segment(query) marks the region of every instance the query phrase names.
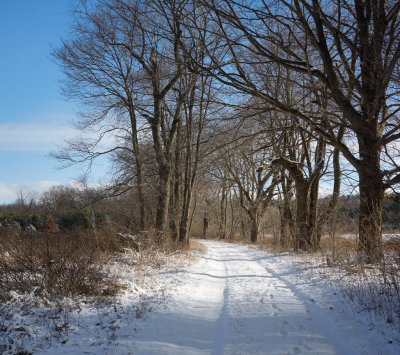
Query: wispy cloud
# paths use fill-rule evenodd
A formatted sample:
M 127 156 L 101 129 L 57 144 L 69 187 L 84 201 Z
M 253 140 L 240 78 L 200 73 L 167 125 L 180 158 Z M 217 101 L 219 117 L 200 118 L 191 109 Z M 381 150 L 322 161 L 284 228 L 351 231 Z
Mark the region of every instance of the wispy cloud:
M 17 194 L 21 191 L 24 193 L 30 193 L 34 192 L 40 194 L 50 189 L 51 187 L 61 185 L 57 182 L 53 181 L 48 181 L 39 181 L 21 184 L 13 184 L 9 185 L 0 183 L 0 203 L 9 203 L 15 201 L 17 197 Z
M 6 123 L 0 124 L 0 151 L 51 151 L 58 145 L 62 145 L 64 140 L 73 137 L 77 135 L 77 131 L 72 126 L 65 122 L 49 121 L 51 122 L 40 122 L 16 123 Z

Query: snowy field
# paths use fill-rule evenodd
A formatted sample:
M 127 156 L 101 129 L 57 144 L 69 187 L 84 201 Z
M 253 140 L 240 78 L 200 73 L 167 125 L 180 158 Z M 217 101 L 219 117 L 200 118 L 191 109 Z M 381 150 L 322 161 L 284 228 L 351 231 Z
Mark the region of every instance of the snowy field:
M 3 349 L 3 354 L 11 354 L 23 349 L 36 354 L 377 354 L 400 354 L 400 335 L 384 321 L 374 320 L 373 327 L 368 312 L 357 312 L 357 306 L 346 300 L 324 276 L 316 265 L 300 263 L 301 258 L 288 253 L 279 255 L 270 254 L 255 248 L 212 241 L 203 241 L 208 250 L 197 257 L 196 261 L 187 267 L 179 260 L 166 265 L 158 270 L 150 270 L 142 275 L 135 275 L 127 268 L 115 266 L 113 271 L 125 282 L 125 290 L 111 302 L 100 306 L 81 302 L 75 310 L 54 311 L 54 319 L 49 318 L 44 307 L 31 307 L 13 314 L 11 303 L 7 313 L 4 307 L 0 321 L 0 344 L 7 343 L 3 337 L 15 337 L 11 350 Z M 52 334 L 58 330 L 59 337 Z

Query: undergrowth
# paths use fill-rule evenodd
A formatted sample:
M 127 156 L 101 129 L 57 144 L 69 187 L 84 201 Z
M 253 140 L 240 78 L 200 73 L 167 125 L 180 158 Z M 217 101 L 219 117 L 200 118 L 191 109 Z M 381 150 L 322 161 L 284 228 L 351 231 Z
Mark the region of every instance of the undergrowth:
M 371 325 L 374 326 L 374 319 L 382 319 L 400 331 L 400 238 L 392 238 L 383 242 L 383 253 L 384 257 L 381 261 L 374 264 L 365 264 L 358 256 L 356 239 L 343 236 L 332 235 L 322 238 L 320 251 L 313 253 L 300 253 L 300 257 L 314 259 L 314 263 L 318 262 L 324 275 L 355 305 L 355 312 L 369 312 Z M 264 239 L 258 243 L 260 247 L 274 253 L 288 252 L 293 250 L 285 249 L 275 243 L 273 237 Z M 320 263 L 322 257 L 323 263 Z
M 36 345 L 42 348 L 43 344 L 34 345 L 37 338 L 46 333 L 44 343 L 49 347 L 56 343 L 64 343 L 68 341 L 69 335 L 79 317 L 80 310 L 85 304 L 101 311 L 110 307 L 116 309 L 117 295 L 122 292 L 138 293 L 137 304 L 132 305 L 134 318 L 141 318 L 150 308 L 151 296 L 139 291 L 149 271 L 165 266 L 168 262 L 169 258 L 182 255 L 182 262 L 189 261 L 184 250 L 200 250 L 202 245 L 195 242 L 185 246 L 170 242 L 161 244 L 157 243 L 155 233 L 149 232 L 133 235 L 119 226 L 104 225 L 100 227 L 69 229 L 56 232 L 13 230 L 0 227 L 0 354 L 32 354 Z M 123 278 L 119 273 L 122 269 L 126 273 L 128 281 L 134 279 L 138 288 L 126 290 Z M 110 341 L 116 331 L 110 328 Z M 158 291 L 158 286 L 154 284 L 154 289 Z M 71 319 L 72 313 L 76 319 Z

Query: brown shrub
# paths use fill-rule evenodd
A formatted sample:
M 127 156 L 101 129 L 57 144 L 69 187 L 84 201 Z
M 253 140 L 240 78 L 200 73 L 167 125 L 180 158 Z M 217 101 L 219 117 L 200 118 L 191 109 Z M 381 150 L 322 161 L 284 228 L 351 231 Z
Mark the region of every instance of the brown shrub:
M 109 253 L 119 249 L 118 245 L 108 236 L 106 231 L 97 232 L 91 231 L 72 230 L 67 232 L 61 231 L 57 233 L 45 232 L 31 232 L 21 231 L 18 236 L 2 236 L 0 240 L 0 295 L 5 298 L 10 291 L 16 291 L 22 293 L 28 293 L 33 292 L 37 295 L 53 298 L 78 295 L 93 296 L 104 294 L 110 294 L 110 289 L 114 289 L 115 285 L 105 280 L 105 275 L 103 271 L 103 266 Z
M 59 231 L 59 227 L 55 221 L 53 216 L 49 213 L 47 213 L 44 218 L 44 220 L 43 225 L 41 229 L 45 231 L 52 232 L 57 232 Z

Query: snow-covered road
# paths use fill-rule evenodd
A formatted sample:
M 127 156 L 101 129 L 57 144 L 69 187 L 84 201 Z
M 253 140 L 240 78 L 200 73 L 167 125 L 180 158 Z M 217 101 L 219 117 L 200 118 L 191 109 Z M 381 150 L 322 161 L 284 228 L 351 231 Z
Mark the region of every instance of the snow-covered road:
M 184 273 L 182 283 L 166 306 L 150 314 L 141 324 L 133 339 L 127 339 L 124 348 L 131 346 L 132 354 L 392 354 L 397 354 L 399 347 L 380 338 L 364 324 L 353 319 L 354 315 L 346 312 L 346 305 L 339 306 L 342 301 L 334 293 L 326 299 L 326 289 L 321 290 L 321 286 L 294 273 L 294 267 L 281 262 L 278 256 L 244 246 L 208 241 L 203 241 L 209 250 Z
M 400 334 L 384 320 L 375 319 L 372 325 L 369 313 L 341 296 L 337 283 L 331 283 L 325 278 L 316 256 L 311 263 L 303 257 L 290 253 L 276 255 L 251 247 L 212 241 L 202 241 L 208 249 L 191 264 L 174 264 L 174 257 L 170 257 L 170 265 L 157 269 L 148 270 L 148 275 L 141 280 L 129 266 L 117 265 L 115 270 L 126 286 L 113 302 L 98 305 L 82 304 L 80 308 L 65 313 L 65 317 L 54 322 L 65 320 L 69 324 L 66 333 L 60 332 L 59 337 L 47 337 L 49 325 L 46 317 L 35 317 L 20 313 L 14 315 L 2 330 L 9 329 L 19 337 L 8 341 L 13 346 L 5 354 L 14 354 L 13 350 L 21 348 L 30 349 L 27 353 L 55 355 L 90 354 L 94 355 L 163 354 L 335 354 L 358 354 L 363 355 L 400 354 Z

